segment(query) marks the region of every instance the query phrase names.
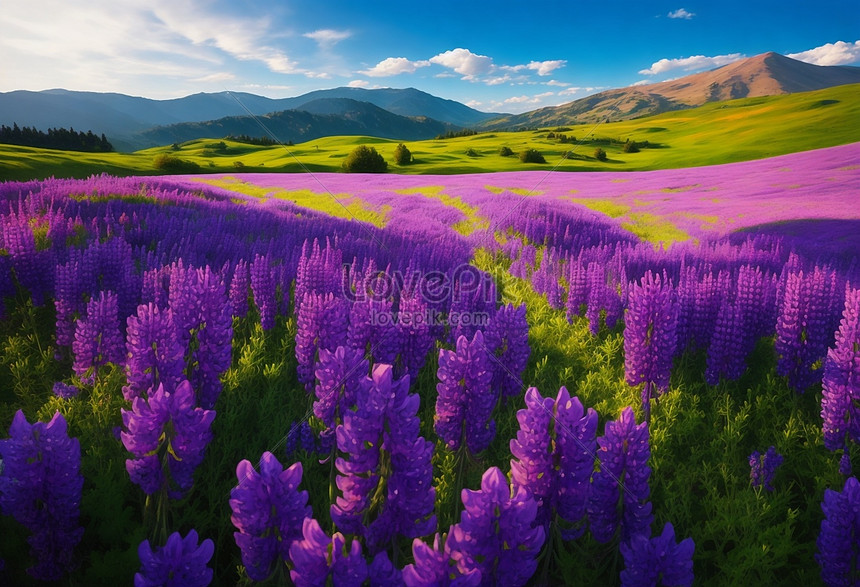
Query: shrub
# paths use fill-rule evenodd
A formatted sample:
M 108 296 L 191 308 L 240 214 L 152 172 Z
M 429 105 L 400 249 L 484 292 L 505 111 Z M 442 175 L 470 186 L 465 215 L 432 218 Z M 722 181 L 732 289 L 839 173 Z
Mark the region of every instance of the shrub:
M 607 159 L 607 155 L 605 151 L 601 148 L 599 147 L 594 150 L 594 156 L 597 160 L 602 161 L 606 161 Z
M 636 142 L 628 139 L 625 143 L 622 149 L 623 153 L 636 153 L 640 151 L 639 147 Z
M 531 148 L 533 149 L 527 149 L 521 152 L 519 156 L 520 161 L 526 163 L 545 163 L 546 161 L 542 154 L 538 150 Z
M 394 154 L 394 160 L 397 165 L 406 165 L 412 163 L 412 155 L 408 148 L 402 143 L 399 143 L 395 149 Z
M 156 156 L 153 162 L 155 169 L 171 173 L 194 173 L 200 170 L 199 165 L 195 162 L 184 160 L 170 154 L 164 153 Z
M 470 148 L 466 150 L 465 154 L 470 157 L 478 157 L 479 153 L 472 148 Z
M 244 169 L 245 165 L 242 161 L 235 161 L 233 164 L 234 168 L 238 170 Z
M 507 146 L 502 146 L 499 151 L 499 155 L 503 157 L 506 157 L 511 156 L 515 153 Z
M 342 163 L 342 167 L 344 171 L 352 173 L 382 173 L 387 171 L 387 163 L 374 147 L 370 147 L 363 145 L 359 145 L 353 150 Z

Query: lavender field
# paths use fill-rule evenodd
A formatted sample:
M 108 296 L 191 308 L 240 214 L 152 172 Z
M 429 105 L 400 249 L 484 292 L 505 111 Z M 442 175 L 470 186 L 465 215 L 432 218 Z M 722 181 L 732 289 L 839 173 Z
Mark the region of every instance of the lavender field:
M 235 585 L 253 583 L 302 585 L 843 584 L 857 581 L 856 509 L 860 508 L 860 486 L 854 476 L 860 433 L 860 143 L 745 163 L 653 172 L 601 173 L 526 172 L 444 176 L 254 174 L 65 180 L 0 184 L 0 311 L 0 583 Z

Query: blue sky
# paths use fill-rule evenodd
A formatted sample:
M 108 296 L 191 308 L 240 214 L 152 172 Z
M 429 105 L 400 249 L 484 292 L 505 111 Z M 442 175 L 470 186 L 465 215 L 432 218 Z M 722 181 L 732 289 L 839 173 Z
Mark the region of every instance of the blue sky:
M 568 102 L 604 89 L 672 79 L 771 50 L 820 65 L 860 65 L 860 5 L 857 0 L 815 1 L 592 1 L 537 2 L 525 0 L 401 2 L 371 0 L 336 2 L 325 0 L 87 0 L 4 0 L 0 16 L 0 91 L 58 89 L 118 92 L 159 99 L 179 97 L 197 92 L 244 91 L 274 97 L 295 96 L 316 89 L 344 86 L 415 88 L 486 111 L 515 113 Z

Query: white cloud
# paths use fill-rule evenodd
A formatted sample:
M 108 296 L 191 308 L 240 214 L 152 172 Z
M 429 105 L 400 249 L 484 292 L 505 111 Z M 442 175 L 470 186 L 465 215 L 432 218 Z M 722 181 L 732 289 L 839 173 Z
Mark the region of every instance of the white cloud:
M 689 20 L 693 18 L 695 14 L 689 12 L 683 8 L 680 8 L 674 11 L 669 12 L 667 16 L 672 19 L 684 19 Z
M 674 59 L 662 59 L 653 63 L 651 67 L 647 69 L 641 70 L 638 73 L 642 75 L 655 75 L 678 69 L 689 71 L 718 67 L 731 63 L 744 57 L 744 55 L 737 53 L 722 55 L 710 57 L 700 55 Z
M 550 60 L 546 61 L 532 61 L 526 66 L 528 69 L 536 71 L 539 76 L 543 76 L 550 75 L 555 70 L 565 66 L 567 62 L 566 60 Z
M 633 86 L 639 86 L 646 85 L 654 83 L 653 80 L 640 80 L 630 85 Z
M 372 77 L 385 77 L 408 73 L 413 73 L 419 68 L 431 65 L 429 61 L 412 61 L 403 57 L 390 57 L 381 61 L 372 68 L 357 72 Z
M 830 43 L 805 51 L 786 55 L 791 58 L 813 64 L 826 66 L 851 64 L 860 61 L 860 40 L 853 43 L 838 41 L 835 43 Z
M 542 103 L 547 97 L 554 96 L 556 92 L 547 92 L 531 96 L 521 95 L 523 96 L 516 96 L 505 99 L 502 103 L 507 104 L 521 105 L 526 104 L 533 105 Z
M 303 34 L 304 37 L 311 39 L 317 42 L 321 48 L 327 49 L 333 46 L 339 42 L 352 36 L 351 31 L 341 31 L 330 29 L 320 29 L 312 32 Z
M 493 68 L 493 61 L 490 57 L 473 53 L 467 49 L 457 48 L 437 55 L 428 60 L 432 63 L 444 66 L 469 79 L 490 73 Z
M 213 82 L 221 82 L 234 80 L 236 77 L 234 74 L 226 72 L 219 72 L 188 80 L 194 82 L 206 83 Z
M 546 81 L 546 85 L 553 86 L 562 87 L 566 87 L 570 86 L 570 84 L 565 82 L 563 82 L 553 79 L 552 79 L 547 82 Z
M 347 87 L 358 88 L 368 88 L 371 84 L 365 80 L 351 80 L 347 85 Z
M 485 80 L 485 83 L 490 86 L 499 85 L 512 81 L 512 77 L 506 74 L 501 76 L 497 77 L 490 78 Z

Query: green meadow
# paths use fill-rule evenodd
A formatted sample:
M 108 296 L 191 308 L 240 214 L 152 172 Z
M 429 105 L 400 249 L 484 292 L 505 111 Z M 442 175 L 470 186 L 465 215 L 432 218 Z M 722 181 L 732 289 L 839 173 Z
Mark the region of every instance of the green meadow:
M 514 132 L 488 132 L 465 137 L 407 142 L 415 161 L 402 167 L 393 163 L 393 152 L 399 141 L 359 136 L 328 137 L 290 146 L 257 146 L 224 140 L 225 148 L 218 148 L 219 139 L 196 140 L 174 147 L 169 145 L 128 153 L 81 153 L 0 145 L 0 180 L 39 179 L 49 177 L 84 177 L 99 173 L 122 175 L 153 175 L 177 171 L 160 171 L 153 166 L 156 156 L 166 153 L 198 165 L 200 173 L 249 172 L 340 172 L 342 161 L 356 145 L 371 145 L 389 161 L 389 172 L 412 174 L 450 174 L 521 170 L 598 171 L 648 170 L 690 167 L 744 161 L 860 141 L 860 128 L 847 122 L 860 120 L 860 83 L 811 92 L 710 103 L 701 107 L 632 120 Z M 538 149 L 546 158 L 546 164 L 522 163 L 516 155 L 527 148 Z M 650 145 L 634 153 L 624 152 L 624 142 L 629 140 Z M 601 162 L 593 156 L 597 147 L 603 148 L 608 158 Z M 550 135 L 560 133 L 577 141 L 563 143 Z M 498 155 L 501 147 L 508 147 L 515 155 L 506 157 Z

